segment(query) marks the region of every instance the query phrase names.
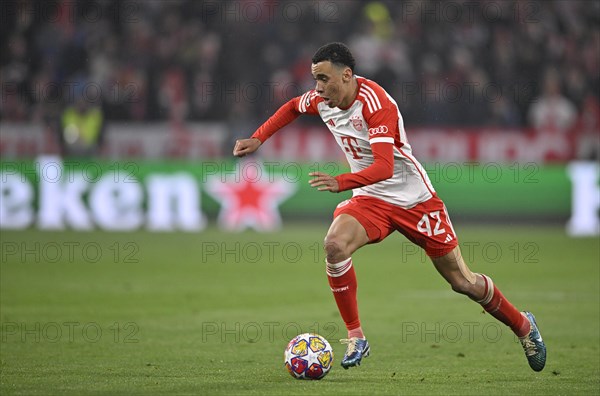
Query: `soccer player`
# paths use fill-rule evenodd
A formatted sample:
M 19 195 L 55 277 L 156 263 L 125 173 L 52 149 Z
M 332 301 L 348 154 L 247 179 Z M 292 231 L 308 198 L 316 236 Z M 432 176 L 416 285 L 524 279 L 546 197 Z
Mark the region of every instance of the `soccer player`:
M 536 324 L 534 316 L 529 312 L 519 312 L 506 298 L 488 276 L 472 272 L 464 261 L 445 205 L 437 195 L 423 167 L 412 154 L 398 106 L 392 97 L 377 83 L 354 74 L 355 61 L 349 49 L 343 43 L 329 43 L 318 49 L 312 59 L 311 72 L 316 82 L 316 88 L 287 102 L 247 139 L 237 140 L 232 154 L 239 157 L 255 152 L 268 138 L 302 114 L 320 115 L 346 156 L 352 172 L 335 176 L 312 171 L 310 185 L 321 191 L 338 192 L 353 189 L 353 197 L 339 204 L 334 213 L 334 219 L 325 237 L 326 272 L 337 306 L 348 331 L 347 349 L 341 364 L 346 369 L 360 364 L 363 357 L 369 356 L 370 347 L 361 327 L 356 296 L 357 281 L 351 256 L 358 249 L 366 244 L 380 242 L 394 231 L 398 231 L 411 241 L 424 249 L 438 271 L 456 292 L 463 294 L 478 303 L 494 317 L 511 328 L 520 340 L 530 367 L 537 372 L 545 367 L 546 348 Z

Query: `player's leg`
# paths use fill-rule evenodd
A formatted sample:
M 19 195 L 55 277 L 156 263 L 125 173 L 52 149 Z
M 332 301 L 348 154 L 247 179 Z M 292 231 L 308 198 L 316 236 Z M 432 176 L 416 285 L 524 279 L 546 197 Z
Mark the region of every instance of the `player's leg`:
M 358 310 L 357 295 L 357 281 L 351 257 L 352 253 L 369 242 L 366 230 L 355 218 L 347 214 L 340 214 L 333 221 L 325 238 L 324 247 L 326 254 L 326 270 L 329 284 L 334 296 L 338 309 L 347 329 L 348 339 L 342 341 L 349 344 L 347 352 L 342 361 L 342 366 L 346 368 L 360 364 L 362 357 L 368 356 L 369 347 L 361 327 Z
M 490 278 L 484 275 L 473 273 L 468 267 L 463 259 L 455 232 L 444 204 L 436 195 L 428 200 L 409 209 L 400 211 L 396 217 L 399 229 L 411 240 L 424 249 L 433 262 L 437 270 L 451 286 L 454 291 L 465 295 L 483 305 L 484 309 L 511 328 L 518 336 L 522 336 L 528 332 L 528 321 L 500 292 L 493 284 Z
M 454 291 L 465 295 L 482 305 L 484 309 L 494 317 L 511 328 L 521 341 L 531 368 L 536 371 L 540 371 L 544 368 L 546 357 L 546 349 L 532 314 L 528 312 L 521 313 L 512 305 L 494 284 L 487 275 L 473 273 L 465 263 L 458 246 L 453 250 L 444 256 L 432 258 L 435 268 L 448 282 Z
M 436 257 L 432 258 L 434 265 L 437 270 L 451 286 L 453 290 L 468 297 L 482 305 L 484 309 L 497 319 L 510 327 L 517 336 L 523 336 L 527 334 L 529 330 L 529 324 L 526 318 L 507 300 L 493 283 L 491 279 L 486 275 L 473 273 L 465 263 L 460 251 L 460 247 L 457 246 L 449 253 L 441 257 Z
M 354 217 L 348 214 L 342 213 L 334 219 L 326 235 L 324 243 L 324 247 L 327 257 L 327 262 L 336 263 L 346 260 L 357 250 L 368 243 L 369 239 L 366 231 L 362 224 Z
M 482 305 L 484 309 L 497 319 L 509 326 L 520 338 L 531 368 L 539 372 L 544 366 L 545 362 L 546 350 L 532 315 L 528 312 L 520 313 L 503 295 L 487 275 L 473 273 L 464 262 L 450 218 L 442 201 L 435 194 L 432 198 L 409 209 L 394 209 L 393 220 L 396 228 L 412 241 L 424 249 L 432 260 L 437 270 L 448 282 L 454 291 L 465 295 Z
M 327 255 L 326 268 L 329 283 L 339 310 L 348 331 L 348 339 L 341 341 L 348 344 L 347 350 L 341 362 L 342 367 L 347 368 L 360 364 L 363 357 L 369 356 L 370 348 L 362 330 L 358 312 L 357 293 L 357 282 L 351 256 L 356 250 L 368 243 L 378 242 L 387 236 L 393 230 L 387 218 L 387 211 L 379 209 L 380 200 L 364 197 L 356 197 L 340 203 L 334 214 L 334 219 L 325 238 L 324 247 Z

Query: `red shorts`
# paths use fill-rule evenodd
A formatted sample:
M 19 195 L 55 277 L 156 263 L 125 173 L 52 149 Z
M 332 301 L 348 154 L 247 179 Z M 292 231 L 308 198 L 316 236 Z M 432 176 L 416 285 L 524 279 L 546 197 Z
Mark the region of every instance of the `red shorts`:
M 427 201 L 421 203 L 410 209 L 404 209 L 400 207 L 370 196 L 357 196 L 342 202 L 338 205 L 334 213 L 334 218 L 342 214 L 347 214 L 357 219 L 366 230 L 370 243 L 376 243 L 381 241 L 396 230 L 403 234 L 406 238 L 424 249 L 431 258 L 444 256 L 453 250 L 459 244 L 444 204 L 441 199 L 435 195 Z

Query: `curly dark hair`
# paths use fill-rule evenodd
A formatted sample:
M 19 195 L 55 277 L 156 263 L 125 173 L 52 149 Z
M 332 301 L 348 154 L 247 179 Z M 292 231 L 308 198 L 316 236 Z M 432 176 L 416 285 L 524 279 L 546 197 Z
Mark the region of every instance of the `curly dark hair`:
M 329 61 L 334 64 L 340 66 L 348 66 L 354 73 L 355 64 L 355 60 L 349 48 L 345 44 L 338 42 L 332 42 L 334 43 L 329 43 L 319 48 L 312 58 L 312 63 L 315 64 L 324 61 Z

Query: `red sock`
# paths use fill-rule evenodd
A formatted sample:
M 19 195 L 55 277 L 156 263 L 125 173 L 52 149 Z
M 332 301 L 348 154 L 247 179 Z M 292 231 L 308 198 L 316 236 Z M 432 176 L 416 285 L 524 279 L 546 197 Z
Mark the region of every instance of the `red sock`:
M 528 334 L 530 329 L 530 323 L 504 296 L 488 276 L 481 274 L 485 283 L 485 289 L 484 298 L 477 302 L 482 305 L 484 309 L 494 317 L 511 328 L 511 329 L 518 337 L 522 337 Z
M 356 275 L 352 263 L 352 259 L 349 258 L 338 263 L 331 263 L 327 262 L 326 270 L 330 287 L 333 293 L 339 311 L 344 321 L 350 335 L 355 337 L 364 338 L 360 325 L 356 295 L 357 293 L 357 284 Z

